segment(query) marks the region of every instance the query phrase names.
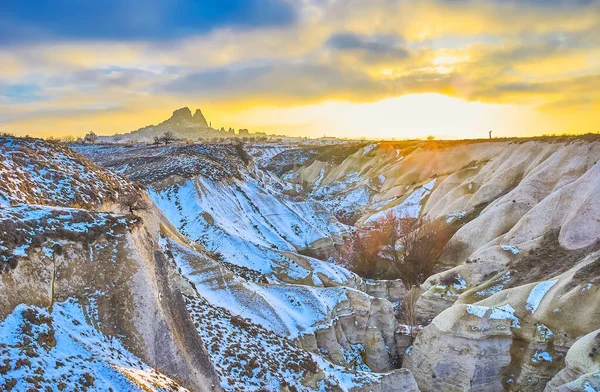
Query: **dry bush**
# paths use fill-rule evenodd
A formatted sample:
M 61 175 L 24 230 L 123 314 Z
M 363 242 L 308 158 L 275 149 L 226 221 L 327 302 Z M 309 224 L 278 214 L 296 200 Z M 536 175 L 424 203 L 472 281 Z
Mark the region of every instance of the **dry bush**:
M 409 286 L 420 284 L 433 273 L 438 258 L 443 248 L 448 241 L 452 234 L 445 223 L 440 220 L 428 220 L 421 218 L 400 218 L 390 211 L 377 223 L 376 227 L 383 239 L 383 246 L 380 253 L 390 262 L 390 274 L 388 278 L 400 278 Z
M 126 209 L 133 215 L 134 215 L 136 211 L 147 211 L 150 206 L 146 199 L 144 198 L 142 193 L 138 192 L 127 193 L 120 201 L 121 208 Z
M 392 260 L 393 268 L 398 271 L 399 277 L 409 286 L 421 284 L 429 276 L 433 273 L 438 259 L 444 246 L 450 237 L 446 226 L 441 220 L 407 219 L 400 219 L 398 226 L 400 234 L 398 241 L 394 246 L 395 252 L 401 254 Z
M 163 136 L 159 139 L 166 144 L 164 145 L 166 146 L 171 142 L 175 141 L 175 137 L 173 133 L 169 131 L 168 131 L 163 134 Z
M 356 231 L 351 240 L 347 258 L 349 263 L 349 268 L 361 277 L 370 278 L 376 278 L 379 271 L 378 265 L 379 253 L 382 244 L 381 237 L 378 232 L 374 231 L 368 232 L 364 232 Z
M 438 220 L 427 220 L 420 218 L 399 218 L 391 210 L 376 224 L 374 229 L 365 233 L 356 233 L 352 241 L 348 255 L 349 266 L 353 271 L 361 276 L 369 278 L 402 279 L 405 284 L 410 287 L 421 283 L 432 274 L 443 248 L 453 234 L 444 221 Z
M 242 142 L 238 142 L 234 144 L 234 148 L 235 148 L 237 154 L 246 166 L 249 162 L 250 162 L 251 158 L 249 154 L 245 150 Z
M 404 299 L 403 306 L 403 311 L 402 322 L 409 327 L 409 335 L 414 338 L 416 334 L 417 330 L 418 323 L 417 316 L 417 308 L 416 304 L 420 296 L 420 292 L 419 287 L 415 286 L 410 290 L 408 291 Z

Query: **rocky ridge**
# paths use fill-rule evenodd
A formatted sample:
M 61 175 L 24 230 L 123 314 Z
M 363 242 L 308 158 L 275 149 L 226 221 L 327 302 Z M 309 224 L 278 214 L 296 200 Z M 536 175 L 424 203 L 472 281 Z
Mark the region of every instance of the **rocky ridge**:
M 357 225 L 367 227 L 379 216 L 390 210 L 401 217 L 421 217 L 463 222 L 447 244 L 439 260 L 441 272 L 430 277 L 420 288 L 422 293 L 417 305 L 419 318 L 428 325 L 420 332 L 402 366 L 412 371 L 421 390 L 517 390 L 521 391 L 564 390 L 582 390 L 594 384 L 596 376 L 588 375 L 579 383 L 575 381 L 594 365 L 572 371 L 565 358 L 577 342 L 600 327 L 597 265 L 600 236 L 598 206 L 600 143 L 595 139 L 571 137 L 563 140 L 410 142 L 372 144 L 349 156 L 341 163 L 313 160 L 282 174 L 288 181 L 310 185 L 310 194 L 332 205 L 355 209 Z M 578 350 L 573 350 L 570 362 L 587 361 Z

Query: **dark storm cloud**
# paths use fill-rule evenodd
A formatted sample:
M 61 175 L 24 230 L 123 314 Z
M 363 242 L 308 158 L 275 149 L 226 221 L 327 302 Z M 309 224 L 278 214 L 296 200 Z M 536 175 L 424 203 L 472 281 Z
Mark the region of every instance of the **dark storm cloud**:
M 404 41 L 401 37 L 394 35 L 363 35 L 347 32 L 333 34 L 326 42 L 326 47 L 339 51 L 353 51 L 362 52 L 376 60 L 397 58 L 395 59 L 401 59 L 408 58 L 411 54 L 403 47 Z

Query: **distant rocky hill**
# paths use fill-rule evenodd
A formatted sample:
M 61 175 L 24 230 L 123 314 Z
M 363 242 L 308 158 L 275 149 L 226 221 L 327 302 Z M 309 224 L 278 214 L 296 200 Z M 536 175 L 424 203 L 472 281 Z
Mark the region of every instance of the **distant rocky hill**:
M 167 132 L 171 132 L 176 139 L 196 141 L 200 139 L 227 138 L 261 136 L 267 136 L 263 133 L 251 133 L 246 129 L 239 129 L 237 134 L 232 127 L 227 130 L 223 128 L 218 129 L 212 128 L 200 109 L 196 109 L 193 115 L 191 110 L 187 107 L 183 107 L 174 111 L 170 118 L 156 125 L 150 125 L 128 133 L 109 136 L 102 136 L 98 138 L 97 142 L 114 143 L 141 142 L 146 143 L 154 141 L 154 138 L 163 136 Z
M 115 135 L 107 137 L 100 137 L 97 141 L 104 142 L 127 142 L 131 141 L 142 142 L 149 142 L 153 141 L 155 137 L 160 137 L 167 132 L 172 132 L 175 137 L 179 139 L 184 139 L 197 140 L 201 138 L 225 137 L 227 135 L 221 133 L 217 130 L 210 127 L 206 119 L 200 109 L 197 109 L 193 115 L 191 111 L 187 106 L 174 111 L 170 118 L 156 125 L 150 125 L 128 133 Z

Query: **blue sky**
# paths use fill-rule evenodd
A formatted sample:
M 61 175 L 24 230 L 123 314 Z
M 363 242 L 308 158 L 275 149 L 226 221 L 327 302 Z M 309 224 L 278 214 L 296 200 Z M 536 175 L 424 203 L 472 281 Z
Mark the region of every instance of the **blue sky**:
M 204 34 L 214 29 L 227 27 L 241 29 L 249 29 L 273 26 L 283 26 L 293 23 L 296 17 L 295 10 L 290 3 L 274 0 L 223 0 L 217 1 L 165 0 L 86 0 L 79 1 L 67 0 L 5 0 L 0 11 L 0 36 L 4 44 L 20 44 L 33 41 L 74 40 L 110 40 L 117 41 L 140 40 L 170 40 L 198 34 Z

